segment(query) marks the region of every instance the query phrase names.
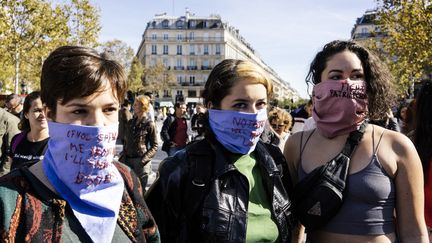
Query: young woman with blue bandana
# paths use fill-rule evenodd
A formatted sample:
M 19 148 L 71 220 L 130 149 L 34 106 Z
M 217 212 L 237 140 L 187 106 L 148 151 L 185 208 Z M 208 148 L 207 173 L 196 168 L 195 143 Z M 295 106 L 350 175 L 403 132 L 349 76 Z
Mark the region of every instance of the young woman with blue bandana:
M 159 176 L 146 195 L 147 201 L 160 229 L 162 242 L 290 242 L 290 231 L 293 220 L 290 207 L 291 203 L 287 191 L 289 187 L 288 171 L 283 169 L 285 162 L 280 150 L 276 147 L 259 141 L 260 136 L 267 120 L 267 105 L 272 92 L 272 85 L 270 80 L 260 68 L 248 61 L 228 59 L 223 61 L 214 67 L 205 85 L 203 96 L 208 111 L 204 119 L 205 139 L 196 142 L 163 161 L 159 169 Z
M 23 242 L 159 242 L 158 229 L 141 195 L 142 189 L 138 179 L 128 168 L 113 161 L 114 150 L 118 132 L 118 117 L 119 101 L 123 99 L 126 88 L 126 76 L 121 65 L 89 48 L 72 46 L 63 46 L 53 51 L 44 62 L 41 77 L 41 96 L 48 122 L 50 140 L 43 160 L 28 168 L 24 167 L 14 171 L 0 179 L 0 225 L 2 241 Z

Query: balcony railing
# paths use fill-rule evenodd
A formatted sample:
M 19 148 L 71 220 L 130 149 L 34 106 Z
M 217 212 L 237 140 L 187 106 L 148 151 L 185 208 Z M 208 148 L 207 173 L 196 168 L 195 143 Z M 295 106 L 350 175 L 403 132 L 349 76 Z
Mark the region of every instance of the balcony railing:
M 210 70 L 213 68 L 210 66 L 203 66 L 205 65 L 201 66 L 201 70 Z
M 187 66 L 187 70 L 197 70 L 198 69 L 197 66 Z
M 184 66 L 174 66 L 174 70 L 184 70 L 185 69 Z

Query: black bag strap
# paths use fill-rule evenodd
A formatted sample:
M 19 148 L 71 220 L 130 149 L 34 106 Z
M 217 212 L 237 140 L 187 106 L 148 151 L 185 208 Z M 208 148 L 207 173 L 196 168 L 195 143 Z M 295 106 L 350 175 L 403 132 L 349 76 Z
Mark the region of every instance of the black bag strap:
M 359 129 L 352 132 L 350 134 L 341 153 L 348 157 L 351 157 L 354 150 L 357 145 L 358 145 L 362 138 L 366 128 L 368 124 L 368 122 L 366 119 L 361 125 Z

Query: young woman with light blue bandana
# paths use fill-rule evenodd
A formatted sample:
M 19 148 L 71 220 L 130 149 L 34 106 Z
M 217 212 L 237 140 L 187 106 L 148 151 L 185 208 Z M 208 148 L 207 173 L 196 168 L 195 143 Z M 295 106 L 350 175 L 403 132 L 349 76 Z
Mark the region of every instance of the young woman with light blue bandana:
M 8 174 L 0 179 L 0 241 L 23 242 L 160 242 L 157 227 L 142 197 L 142 190 L 139 181 L 129 168 L 113 161 L 116 140 L 118 135 L 118 117 L 119 101 L 123 99 L 126 88 L 126 76 L 121 65 L 90 48 L 71 46 L 64 46 L 56 49 L 44 61 L 41 78 L 41 97 L 48 122 L 50 140 L 43 160 L 28 168 L 24 167 Z
M 205 139 L 196 142 L 163 161 L 159 169 L 159 176 L 146 195 L 147 202 L 158 224 L 163 242 L 291 242 L 291 230 L 294 220 L 291 214 L 291 204 L 288 194 L 290 181 L 283 156 L 279 148 L 258 141 L 267 120 L 267 107 L 272 91 L 272 85 L 270 80 L 262 69 L 248 61 L 229 59 L 223 61 L 214 67 L 205 85 L 203 96 L 208 111 L 204 119 L 205 129 Z

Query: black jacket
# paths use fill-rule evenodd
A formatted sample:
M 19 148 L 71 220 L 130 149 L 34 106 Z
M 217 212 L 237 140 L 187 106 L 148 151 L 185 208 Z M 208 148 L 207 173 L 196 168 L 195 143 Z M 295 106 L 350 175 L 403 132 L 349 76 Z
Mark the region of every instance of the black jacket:
M 169 149 L 176 133 L 176 127 L 177 129 L 176 123 L 176 119 L 175 115 L 168 115 L 164 122 L 163 123 L 160 134 L 162 141 L 163 141 L 162 150 L 167 152 Z M 184 118 L 180 118 L 185 120 L 187 120 Z
M 173 157 L 169 157 L 162 162 L 159 168 L 159 176 L 146 195 L 146 201 L 158 225 L 161 235 L 162 242 L 244 242 L 246 235 L 249 188 L 248 179 L 237 170 L 227 156 L 227 151 L 217 142 L 210 142 L 206 139 L 191 144 L 179 152 Z M 291 192 L 290 180 L 284 157 L 277 147 L 259 142 L 255 150 L 255 157 L 260 168 L 270 203 L 272 216 L 279 229 L 279 242 L 290 242 L 292 228 L 294 224 L 291 202 L 285 188 Z

